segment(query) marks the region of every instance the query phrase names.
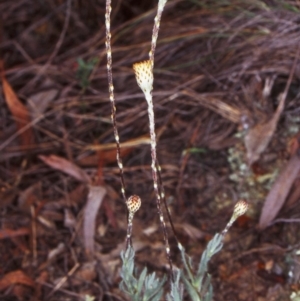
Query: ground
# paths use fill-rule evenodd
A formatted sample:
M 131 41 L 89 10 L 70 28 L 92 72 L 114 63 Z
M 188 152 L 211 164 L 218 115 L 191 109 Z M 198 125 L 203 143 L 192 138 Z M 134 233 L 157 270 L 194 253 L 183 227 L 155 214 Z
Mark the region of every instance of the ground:
M 210 262 L 209 270 L 213 278 L 214 300 L 233 301 L 299 300 L 299 217 L 300 181 L 299 138 L 300 126 L 299 3 L 295 1 L 224 1 L 170 1 L 163 13 L 155 56 L 153 101 L 155 111 L 158 157 L 167 201 L 178 238 L 194 261 L 198 261 L 207 244 L 214 234 L 223 230 L 229 220 L 236 202 L 243 198 L 251 204 L 247 214 L 239 218 L 226 235 L 223 248 Z M 0 300 L 83 300 L 86 293 L 100 300 L 127 300 L 119 289 L 121 264 L 120 252 L 124 249 L 127 225 L 127 210 L 122 197 L 108 90 L 105 44 L 105 1 L 53 0 L 42 1 L 22 0 L 3 0 L 0 4 L 2 15 L 0 42 L 2 83 L 0 101 Z M 132 64 L 147 59 L 156 9 L 155 1 L 118 0 L 112 2 L 112 53 L 117 123 L 121 145 L 126 193 L 140 195 L 142 204 L 133 221 L 133 245 L 136 251 L 136 264 L 138 271 L 145 266 L 161 275 L 169 270 L 157 213 L 151 173 L 151 158 L 148 127 L 147 104 L 135 80 Z M 171 229 L 168 225 L 172 261 L 176 267 L 182 264 Z M 98 196 L 94 201 L 91 190 Z

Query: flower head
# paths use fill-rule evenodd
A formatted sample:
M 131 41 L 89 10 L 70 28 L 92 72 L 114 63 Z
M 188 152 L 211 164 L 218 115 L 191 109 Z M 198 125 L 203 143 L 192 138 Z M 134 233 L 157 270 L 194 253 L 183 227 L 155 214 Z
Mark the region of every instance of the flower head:
M 138 63 L 135 63 L 133 66 L 137 82 L 139 86 L 144 93 L 145 94 L 150 94 L 153 88 L 153 72 L 152 65 L 150 60 L 146 60 Z
M 130 196 L 126 202 L 127 207 L 129 211 L 129 213 L 133 214 L 137 211 L 138 211 L 141 205 L 141 201 L 140 197 L 136 195 L 131 195 L 133 196 Z
M 237 202 L 234 208 L 234 211 L 232 217 L 233 220 L 237 220 L 236 219 L 244 214 L 245 214 L 249 207 L 249 205 L 245 200 L 241 200 Z

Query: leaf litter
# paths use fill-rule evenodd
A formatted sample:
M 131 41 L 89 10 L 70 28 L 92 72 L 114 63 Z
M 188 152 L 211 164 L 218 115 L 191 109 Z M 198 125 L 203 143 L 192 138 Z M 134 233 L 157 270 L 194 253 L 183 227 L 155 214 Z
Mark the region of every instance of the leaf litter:
M 288 272 L 294 268 L 286 262 L 292 252 L 296 252 L 300 232 L 298 223 L 277 223 L 257 233 L 256 228 L 266 196 L 273 191 L 290 191 L 291 173 L 281 181 L 280 189 L 275 187 L 289 164 L 295 163 L 295 153 L 289 160 L 288 142 L 299 130 L 299 64 L 297 64 L 283 107 L 276 104 L 288 80 L 299 45 L 298 4 L 283 5 L 268 1 L 251 3 L 235 0 L 230 3 L 181 1 L 170 2 L 163 17 L 156 52 L 154 102 L 157 129 L 163 129 L 158 141 L 158 151 L 167 198 L 180 238 L 191 255 L 200 257 L 207 240 L 225 225 L 235 203 L 241 196 L 242 177 L 235 182 L 228 179 L 232 171 L 228 159 L 228 148 L 232 148 L 245 160 L 240 164 L 252 162 L 253 179 L 272 178 L 261 191 L 256 181 L 253 190 L 262 194 L 251 195 L 252 210 L 245 223 L 237 223 L 229 233 L 224 249 L 211 265 L 216 300 L 268 300 L 270 296 L 286 300 L 293 290 L 297 293 Z M 21 271 L 36 283 L 29 288 L 39 300 L 82 300 L 83 294 L 90 294 L 101 300 L 124 300 L 118 289 L 119 252 L 123 249 L 126 232 L 126 210 L 121 198 L 117 166 L 111 159 L 115 153 L 111 126 L 104 54 L 104 34 L 101 27 L 105 12 L 102 4 L 94 0 L 84 5 L 80 3 L 69 6 L 64 2 L 38 2 L 26 7 L 27 0 L 1 2 L 0 8 L 3 13 L 2 59 L 5 64 L 5 95 L 0 100 L 0 166 L 2 257 L 0 281 L 15 271 Z M 149 140 L 147 130 L 146 108 L 130 67 L 135 62 L 147 58 L 155 7 L 155 1 L 126 3 L 120 0 L 112 23 L 114 76 L 120 139 L 124 164 L 127 190 L 141 196 L 143 203 L 133 230 L 133 243 L 138 245 L 137 260 L 141 268 L 146 265 L 160 274 L 164 268 L 164 254 L 151 188 Z M 8 287 L 0 292 L 0 300 L 26 300 L 28 292 L 26 283 L 14 285 L 12 280 Z M 247 161 L 247 149 L 238 147 L 236 134 L 248 127 L 264 137 L 254 141 Z M 276 213 L 279 219 L 298 219 L 299 197 L 293 203 L 293 211 L 283 210 Z M 96 57 L 98 64 L 88 76 L 77 73 L 78 61 L 93 62 Z M 28 210 L 20 210 L 18 200 L 27 190 Z M 181 170 L 182 153 L 190 147 L 204 151 L 189 153 Z M 268 98 L 261 97 L 271 78 L 274 82 Z M 87 182 L 101 192 L 90 198 Z M 31 226 L 36 225 L 36 249 L 32 244 Z M 263 87 L 252 88 L 251 81 L 259 79 Z M 37 194 L 29 189 L 39 182 L 41 191 Z M 273 267 L 267 271 L 263 263 L 274 261 Z M 27 164 L 21 163 L 28 153 L 31 157 Z M 93 259 L 86 254 L 86 249 L 94 251 Z M 143 234 L 144 229 L 152 229 L 149 237 Z M 101 235 L 97 230 L 100 224 L 105 228 Z M 45 82 L 51 82 L 50 93 L 45 86 Z M 173 261 L 180 264 L 175 251 Z M 180 207 L 177 187 L 180 182 Z M 30 103 L 33 96 L 35 114 Z M 68 21 L 65 12 L 72 12 Z M 225 274 L 239 276 L 223 278 Z M 7 103 L 8 93 L 12 99 Z M 96 180 L 100 173 L 102 181 Z

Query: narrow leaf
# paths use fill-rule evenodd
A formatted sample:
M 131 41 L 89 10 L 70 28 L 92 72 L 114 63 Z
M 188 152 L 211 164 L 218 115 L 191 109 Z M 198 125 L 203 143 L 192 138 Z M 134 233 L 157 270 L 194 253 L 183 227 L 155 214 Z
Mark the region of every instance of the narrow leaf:
M 46 156 L 40 155 L 39 157 L 44 163 L 53 168 L 61 171 L 73 177 L 79 181 L 87 183 L 91 182 L 90 181 L 90 179 L 88 175 L 79 167 L 73 163 L 64 158 L 54 155 Z
M 31 120 L 30 119 L 30 115 L 26 106 L 21 102 L 8 82 L 4 76 L 2 75 L 3 92 L 5 97 L 5 100 L 10 111 L 15 121 L 17 128 L 20 132 L 21 143 L 24 147 L 33 143 L 34 139 L 32 128 L 30 125 Z
M 91 255 L 94 253 L 94 238 L 96 226 L 96 217 L 99 209 L 105 196 L 106 192 L 105 188 L 101 186 L 90 186 L 89 188 L 89 192 L 87 202 L 85 209 L 84 216 L 83 229 L 84 245 L 87 253 Z
M 191 298 L 192 301 L 201 301 L 200 297 L 199 297 L 198 293 L 195 288 L 194 288 L 186 277 L 182 274 L 181 277 L 185 286 L 186 289 L 188 293 Z
M 262 229 L 266 228 L 272 221 L 276 216 L 282 207 L 295 179 L 300 171 L 300 158 L 294 155 L 289 161 L 283 169 L 275 182 L 272 187 L 267 197 L 263 207 L 262 212 L 260 217 L 259 226 Z
M 137 293 L 138 297 L 140 294 L 141 296 L 142 290 L 144 283 L 147 273 L 147 268 L 145 267 L 142 272 L 138 280 L 137 289 Z

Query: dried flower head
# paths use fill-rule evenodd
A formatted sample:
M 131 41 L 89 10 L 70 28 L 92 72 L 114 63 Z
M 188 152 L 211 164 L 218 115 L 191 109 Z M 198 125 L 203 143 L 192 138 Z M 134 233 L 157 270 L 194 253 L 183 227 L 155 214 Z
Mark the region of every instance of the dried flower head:
M 130 196 L 126 202 L 127 207 L 130 213 L 133 214 L 139 209 L 141 205 L 141 201 L 140 197 L 136 195 L 131 195 L 133 196 Z
M 144 93 L 147 94 L 151 93 L 151 92 L 153 88 L 153 74 L 152 65 L 150 60 L 146 60 L 148 61 L 144 61 L 137 63 L 133 64 L 133 69 L 135 73 L 136 79 L 139 86 Z
M 244 200 L 239 200 L 234 207 L 234 210 L 230 220 L 226 226 L 222 233 L 223 237 L 224 237 L 226 233 L 227 233 L 229 229 L 236 220 L 239 217 L 244 214 L 245 214 L 249 207 L 249 204 Z
M 246 213 L 247 209 L 248 211 L 249 205 L 245 200 L 241 200 L 237 202 L 234 208 L 234 210 L 232 218 L 235 220 L 239 217 Z

